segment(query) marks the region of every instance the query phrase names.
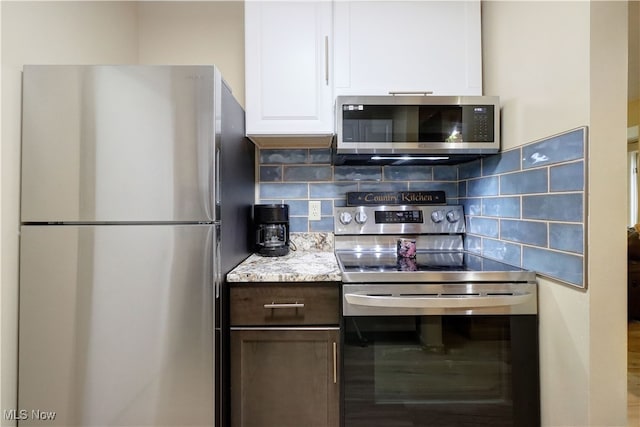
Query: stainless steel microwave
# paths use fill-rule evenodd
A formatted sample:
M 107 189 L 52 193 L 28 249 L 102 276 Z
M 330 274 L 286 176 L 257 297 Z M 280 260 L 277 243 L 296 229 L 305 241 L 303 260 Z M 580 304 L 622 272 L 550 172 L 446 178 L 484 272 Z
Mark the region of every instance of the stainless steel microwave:
M 390 96 L 338 96 L 336 102 L 336 130 L 335 153 L 339 155 L 356 155 L 369 156 L 374 160 L 405 158 L 445 160 L 458 155 L 485 155 L 499 152 L 500 146 L 500 110 L 499 97 L 487 96 Z

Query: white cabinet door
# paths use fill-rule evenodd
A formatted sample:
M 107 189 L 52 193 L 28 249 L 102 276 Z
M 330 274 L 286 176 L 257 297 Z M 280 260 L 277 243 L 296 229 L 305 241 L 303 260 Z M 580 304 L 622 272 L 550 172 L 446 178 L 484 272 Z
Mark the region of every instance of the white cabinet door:
M 465 1 L 338 1 L 334 3 L 334 25 L 335 95 L 385 95 L 392 91 L 409 91 L 413 92 L 432 91 L 434 95 L 482 95 L 481 30 L 480 0 Z
M 245 2 L 245 67 L 247 135 L 256 142 L 263 136 L 289 135 L 308 136 L 331 135 L 333 131 L 333 104 L 331 67 L 332 3 L 328 1 L 252 1 Z

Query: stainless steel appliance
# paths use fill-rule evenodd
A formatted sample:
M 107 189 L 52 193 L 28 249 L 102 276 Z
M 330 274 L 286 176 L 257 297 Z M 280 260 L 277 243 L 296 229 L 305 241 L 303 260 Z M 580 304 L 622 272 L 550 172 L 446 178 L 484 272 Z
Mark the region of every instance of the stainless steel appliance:
M 335 251 L 343 276 L 343 397 L 344 427 L 447 426 L 540 426 L 536 277 L 534 273 L 488 259 L 464 250 L 465 221 L 462 206 L 430 205 L 426 206 L 375 206 L 341 207 L 335 209 Z M 416 241 L 416 257 L 397 256 L 397 240 L 408 238 Z
M 338 96 L 336 102 L 336 131 L 334 164 L 396 164 L 409 163 L 418 164 L 459 162 L 498 152 L 500 148 L 500 105 L 498 97 L 486 96 L 389 96 Z
M 18 423 L 22 426 L 45 424 L 32 411 L 55 412 L 45 425 L 72 426 L 219 426 L 226 407 L 225 375 L 225 298 L 224 274 L 250 254 L 248 230 L 254 194 L 254 150 L 244 135 L 244 114 L 215 66 L 40 66 L 24 66 L 23 81 L 23 113 L 19 336 L 18 406 L 27 415 Z
M 283 256 L 289 253 L 290 236 L 289 233 L 289 206 L 286 204 L 262 204 L 254 206 L 254 213 L 253 217 L 255 230 L 255 242 L 257 251 L 260 255 L 267 256 Z

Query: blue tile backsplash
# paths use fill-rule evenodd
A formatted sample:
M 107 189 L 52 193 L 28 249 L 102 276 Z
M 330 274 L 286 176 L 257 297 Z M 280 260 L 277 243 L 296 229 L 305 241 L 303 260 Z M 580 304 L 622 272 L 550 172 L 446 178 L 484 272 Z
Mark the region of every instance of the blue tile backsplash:
M 587 127 L 573 130 L 535 142 L 463 165 L 459 165 L 459 203 L 464 204 L 467 221 L 467 233 L 465 244 L 467 250 L 514 265 L 523 267 L 578 287 L 586 287 L 585 272 L 585 193 Z M 499 179 L 498 186 L 487 178 Z
M 332 166 L 330 149 L 261 149 L 259 158 L 259 203 L 287 203 L 290 207 L 291 232 L 333 232 L 333 207 L 345 205 L 347 191 L 445 191 L 448 204 L 462 204 L 465 210 L 467 231 L 465 249 L 509 264 L 523 267 L 578 287 L 585 287 L 585 234 L 586 154 L 587 128 L 583 127 L 463 164 L 442 166 Z M 308 221 L 308 200 L 321 200 L 321 221 Z

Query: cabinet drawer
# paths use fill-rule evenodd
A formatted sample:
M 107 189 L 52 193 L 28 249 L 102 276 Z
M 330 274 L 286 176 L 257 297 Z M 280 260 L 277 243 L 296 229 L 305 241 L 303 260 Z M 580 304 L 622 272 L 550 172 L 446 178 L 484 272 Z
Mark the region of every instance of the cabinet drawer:
M 273 325 L 337 325 L 339 321 L 339 284 L 325 285 L 309 285 L 305 284 L 285 285 L 272 284 L 270 285 L 246 285 L 231 287 L 230 292 L 230 322 L 232 326 Z

